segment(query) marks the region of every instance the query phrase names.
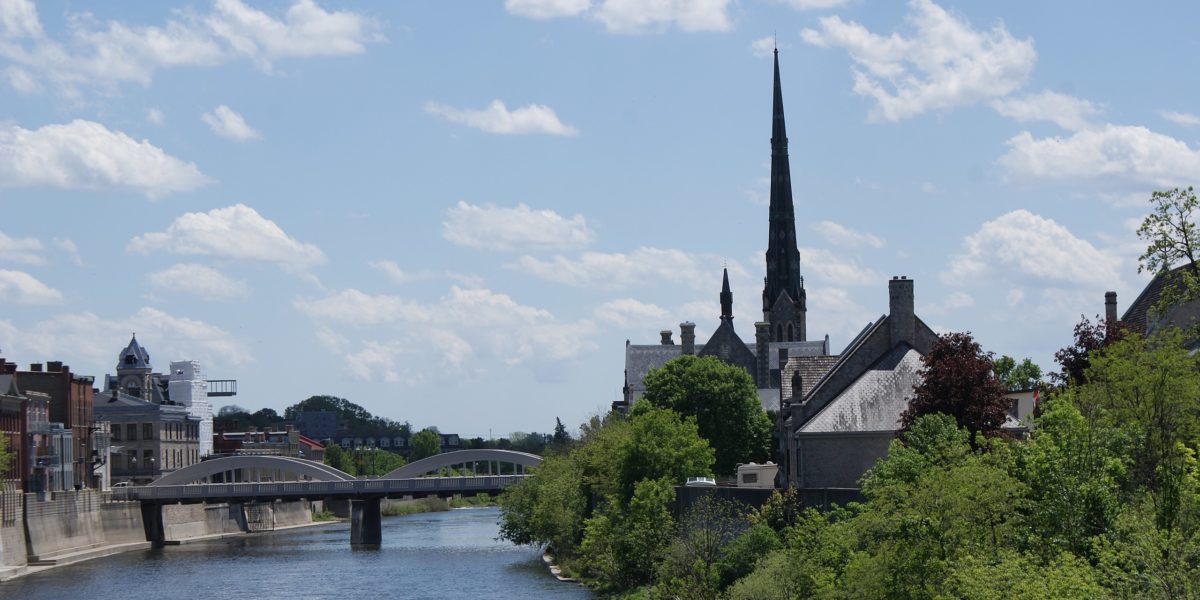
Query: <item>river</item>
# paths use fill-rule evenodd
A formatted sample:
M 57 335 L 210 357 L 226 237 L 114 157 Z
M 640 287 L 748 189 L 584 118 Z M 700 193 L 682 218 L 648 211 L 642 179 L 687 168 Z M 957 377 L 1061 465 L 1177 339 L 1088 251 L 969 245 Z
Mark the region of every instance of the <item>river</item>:
M 0 598 L 19 600 L 177 598 L 189 600 L 282 599 L 404 599 L 483 598 L 578 599 L 594 597 L 576 584 L 557 581 L 542 564 L 538 550 L 497 540 L 499 511 L 493 507 L 383 518 L 383 545 L 377 550 L 351 550 L 346 522 L 145 551 L 131 552 L 39 572 L 0 584 Z

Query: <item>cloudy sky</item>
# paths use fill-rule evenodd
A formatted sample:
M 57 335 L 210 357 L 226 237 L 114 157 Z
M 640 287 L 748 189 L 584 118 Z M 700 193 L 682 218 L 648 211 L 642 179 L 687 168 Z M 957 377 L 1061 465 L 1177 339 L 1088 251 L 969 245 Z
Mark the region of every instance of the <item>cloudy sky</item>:
M 119 353 L 135 330 L 159 369 L 171 360 L 200 359 L 211 377 L 239 379 L 238 405 L 279 409 L 315 393 L 341 395 L 384 416 L 470 435 L 552 429 L 556 415 L 572 426 L 620 397 L 624 340 L 649 343 L 684 319 L 695 321 L 702 337 L 716 327 L 722 264 L 730 266 L 738 331 L 751 340 L 765 267 L 773 37 L 780 50 L 810 337 L 829 335 L 836 349 L 887 308 L 886 279 L 900 273 L 915 279 L 919 315 L 938 330 L 970 330 L 991 351 L 1032 358 L 1048 369 L 1081 313 L 1102 313 L 1104 290 L 1117 290 L 1123 309 L 1142 287 L 1135 230 L 1151 190 L 1200 183 L 1200 62 L 1199 7 L 1186 3 L 1005 2 L 834 0 L 532 0 L 378 3 L 228 0 L 130 4 L 0 0 L 0 351 L 18 363 L 61 359 L 84 374 L 112 373 Z

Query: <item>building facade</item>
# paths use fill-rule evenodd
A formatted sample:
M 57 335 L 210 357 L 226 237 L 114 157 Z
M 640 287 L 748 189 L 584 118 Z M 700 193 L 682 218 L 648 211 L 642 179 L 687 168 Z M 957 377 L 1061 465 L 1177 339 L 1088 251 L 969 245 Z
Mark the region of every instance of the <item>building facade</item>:
M 160 403 L 129 395 L 115 389 L 96 394 L 96 417 L 108 423 L 111 448 L 108 463 L 112 483 L 129 482 L 136 485 L 144 485 L 176 470 L 199 462 L 199 420 L 189 414 L 187 407 L 169 402 Z
M 15 371 L 18 388 L 27 394 L 31 392 L 39 392 L 49 397 L 49 421 L 69 430 L 72 443 L 69 452 L 60 457 L 69 462 L 70 469 L 60 466 L 58 471 L 61 475 L 70 470 L 72 480 L 70 486 L 78 489 L 99 487 L 103 483 L 93 475 L 93 468 L 102 463 L 94 447 L 93 432 L 93 377 L 77 375 L 71 372 L 70 367 L 58 361 L 52 361 L 45 364 L 32 363 L 28 371 Z M 61 440 L 62 434 L 54 434 L 55 438 Z

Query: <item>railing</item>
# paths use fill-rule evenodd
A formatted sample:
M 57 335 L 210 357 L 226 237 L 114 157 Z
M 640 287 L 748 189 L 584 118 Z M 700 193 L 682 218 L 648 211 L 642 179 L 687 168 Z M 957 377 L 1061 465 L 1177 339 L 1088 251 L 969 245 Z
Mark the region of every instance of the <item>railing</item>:
M 317 481 L 180 485 L 172 486 L 132 486 L 112 489 L 113 499 L 150 501 L 157 500 L 217 500 L 233 498 L 252 498 L 384 496 L 417 493 L 442 492 L 446 493 L 500 490 L 523 479 L 525 475 L 498 475 L 492 476 L 455 477 L 406 479 L 381 479 L 342 481 Z

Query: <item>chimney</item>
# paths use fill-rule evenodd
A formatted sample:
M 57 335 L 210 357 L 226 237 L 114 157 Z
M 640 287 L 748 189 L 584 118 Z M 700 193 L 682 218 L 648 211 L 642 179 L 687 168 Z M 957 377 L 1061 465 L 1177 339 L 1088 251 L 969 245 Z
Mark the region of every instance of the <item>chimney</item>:
M 46 370 L 49 372 L 62 372 L 63 368 L 63 363 L 60 361 L 50 361 L 46 363 Z
M 1117 311 L 1117 293 L 1114 291 L 1107 291 L 1105 294 L 1105 316 L 1106 324 L 1111 327 L 1116 324 L 1118 320 Z
M 30 372 L 37 372 L 39 373 L 43 371 L 42 364 L 40 363 L 32 363 L 30 366 Z
M 891 342 L 893 346 L 901 342 L 906 342 L 910 345 L 915 345 L 914 283 L 905 276 L 899 276 L 892 279 L 889 283 L 889 326 Z
M 660 332 L 662 345 L 674 345 L 672 338 L 672 330 L 662 330 Z
M 15 374 L 17 365 L 14 363 L 10 363 L 6 361 L 2 358 L 0 358 L 0 374 Z
M 756 375 L 755 373 L 756 386 L 760 388 L 765 388 L 770 381 L 769 358 L 770 323 L 761 321 L 755 323 L 756 359 Z
M 691 322 L 684 322 L 680 324 L 681 336 L 681 353 L 684 355 L 695 355 L 695 324 Z

